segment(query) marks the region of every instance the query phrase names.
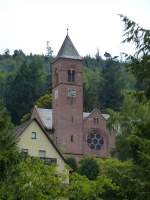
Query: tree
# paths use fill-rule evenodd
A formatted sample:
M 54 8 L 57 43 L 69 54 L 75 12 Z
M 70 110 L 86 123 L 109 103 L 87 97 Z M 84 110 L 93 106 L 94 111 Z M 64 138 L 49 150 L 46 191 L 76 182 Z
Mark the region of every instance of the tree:
M 36 105 L 41 108 L 45 108 L 50 109 L 52 108 L 52 95 L 50 94 L 46 94 L 41 97 L 36 101 Z
M 139 193 L 140 193 L 142 184 L 137 176 L 137 172 L 135 166 L 132 162 L 131 160 L 123 162 L 116 159 L 108 159 L 104 160 L 100 160 L 101 169 L 101 173 L 107 177 L 108 178 L 112 180 L 112 183 L 116 185 L 118 190 L 117 191 L 110 191 L 109 189 L 105 192 L 103 197 L 104 197 L 105 200 L 109 199 L 113 200 L 128 199 L 134 200 L 138 199 Z
M 9 180 L 7 187 L 3 187 L 3 189 L 1 193 L 0 194 L 1 199 L 22 199 L 26 200 L 30 199 L 39 200 L 48 200 L 59 199 L 66 196 L 67 194 L 67 185 L 65 182 L 65 176 L 62 175 L 57 172 L 55 166 L 53 165 L 46 165 L 41 161 L 35 158 L 35 159 L 31 158 L 27 158 L 27 159 L 22 161 L 17 167 Z
M 16 138 L 15 134 L 13 130 L 14 127 L 12 123 L 11 122 L 10 117 L 5 107 L 4 108 L 1 102 L 0 104 L 0 184 L 2 184 L 5 179 L 7 179 L 8 176 L 13 167 L 14 167 L 19 160 L 19 154 L 17 150 L 16 142 Z
M 90 179 L 88 180 L 95 180 L 98 176 L 100 172 L 100 168 L 96 160 L 97 159 L 95 159 L 91 157 L 86 157 L 88 158 L 84 158 L 80 161 L 80 165 L 78 170 L 79 174 L 84 175 L 88 178 Z
M 87 68 L 85 68 L 83 73 L 84 81 L 84 110 L 86 111 L 90 111 L 96 107 L 99 108 L 100 106 L 100 102 L 98 96 L 101 86 L 100 84 L 102 80 L 101 71 L 97 69 L 91 70 Z
M 125 16 L 121 15 L 120 16 L 121 18 L 124 23 L 125 26 L 124 35 L 125 38 L 123 42 L 128 42 L 128 43 L 132 42 L 135 46 L 136 50 L 134 56 L 128 55 L 128 63 L 129 63 L 128 67 L 130 71 L 134 74 L 137 79 L 142 85 L 144 90 L 147 97 L 150 98 L 150 72 L 149 68 L 150 52 L 150 30 L 147 30 L 141 27 L 136 23 Z
M 107 59 L 111 59 L 111 54 L 107 52 L 106 51 L 104 55 Z
M 134 164 L 134 173 L 135 171 L 134 177 L 138 175 L 136 181 L 141 183 L 137 190 L 136 199 L 148 199 L 149 194 L 149 190 L 150 184 L 149 185 L 150 173 L 150 138 L 149 134 L 150 128 L 150 103 L 145 96 L 134 93 L 135 94 L 126 94 L 126 96 L 122 107 L 120 113 L 115 114 L 111 115 L 110 120 L 112 120 L 112 128 L 115 129 L 116 137 L 116 145 L 117 155 L 120 159 L 124 160 L 131 159 Z M 128 177 L 132 179 L 133 177 Z M 124 191 L 127 192 L 127 190 Z
M 68 164 L 71 168 L 72 169 L 75 171 L 77 171 L 78 168 L 76 160 L 74 157 L 70 157 L 66 159 L 66 160 Z
M 74 173 L 73 173 L 70 178 L 69 193 L 69 198 L 72 200 L 99 200 L 103 199 L 103 196 L 107 189 L 108 189 L 114 192 L 115 191 L 117 191 L 117 189 L 116 185 L 112 183 L 112 181 L 105 176 L 101 176 L 96 179 L 98 180 L 93 181 L 88 179 L 87 177 L 79 175 L 80 174 Z
M 121 64 L 117 61 L 116 61 L 111 58 L 110 58 L 108 59 L 107 59 L 104 68 L 103 66 L 102 74 L 103 80 L 104 81 L 100 82 L 101 87 L 101 91 L 99 91 L 99 100 L 101 103 L 102 109 L 104 110 L 108 108 L 110 108 L 114 110 L 119 110 L 122 103 L 123 97 L 122 93 L 126 86 L 125 81 L 123 74 L 124 70 L 123 72 Z
M 122 16 L 125 23 L 125 35 L 128 37 L 123 41 L 128 42 L 133 41 L 136 46 L 136 51 L 134 57 L 130 57 L 131 59 L 129 64 L 129 68 L 138 80 L 142 81 L 144 87 L 143 88 L 144 92 L 139 92 L 132 93 L 130 97 L 127 102 L 125 102 L 123 107 L 117 118 L 114 120 L 113 127 L 120 127 L 115 131 L 122 136 L 126 136 L 126 140 L 128 145 L 128 158 L 132 159 L 134 166 L 134 172 L 139 175 L 137 179 L 140 183 L 140 187 L 138 187 L 138 194 L 135 199 L 141 199 L 145 200 L 149 199 L 150 191 L 149 193 L 150 183 L 149 184 L 150 176 L 150 138 L 149 134 L 150 128 L 150 112 L 149 89 L 149 84 L 150 76 L 148 67 L 149 63 L 150 47 L 150 31 L 141 28 L 134 22 L 125 17 Z
M 24 115 L 23 116 L 20 121 L 22 123 L 26 122 L 27 121 L 31 118 L 31 113 L 28 113 Z
M 52 49 L 49 45 L 49 43 L 51 42 L 47 41 L 47 47 L 46 48 L 47 52 L 46 53 L 48 57 L 52 57 L 53 51 Z
M 40 108 L 44 108 L 49 109 L 50 108 L 51 110 L 52 106 L 52 95 L 50 94 L 46 94 L 44 95 L 37 100 L 35 104 Z M 23 123 L 30 119 L 31 115 L 31 112 L 28 113 L 24 114 L 26 115 L 23 115 L 20 121 L 22 123 Z
M 4 51 L 4 54 L 7 59 L 10 55 L 10 51 L 7 47 Z
M 39 60 L 38 59 L 29 63 L 25 62 L 23 63 L 15 76 L 8 80 L 10 83 L 7 90 L 6 99 L 6 105 L 11 114 L 13 122 L 17 124 L 21 121 L 20 120 L 24 114 L 28 113 L 33 106 L 35 102 L 35 101 L 40 95 L 42 91 L 42 81 L 41 64 Z

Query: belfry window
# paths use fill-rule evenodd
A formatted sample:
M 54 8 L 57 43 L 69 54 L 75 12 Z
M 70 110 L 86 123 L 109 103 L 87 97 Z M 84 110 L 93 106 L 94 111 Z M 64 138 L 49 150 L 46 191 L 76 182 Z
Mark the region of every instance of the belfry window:
M 75 80 L 75 70 L 72 70 L 72 82 L 76 81 Z
M 73 139 L 74 141 L 73 135 L 71 135 L 71 142 L 73 142 Z
M 68 82 L 74 82 L 75 80 L 75 70 L 68 70 Z

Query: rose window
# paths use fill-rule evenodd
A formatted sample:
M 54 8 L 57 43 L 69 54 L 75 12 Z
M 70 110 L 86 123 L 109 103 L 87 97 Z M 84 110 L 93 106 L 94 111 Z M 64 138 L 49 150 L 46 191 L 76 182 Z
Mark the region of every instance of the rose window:
M 96 150 L 100 150 L 104 143 L 104 141 L 102 135 L 99 133 L 92 133 L 90 134 L 89 134 L 87 138 L 87 142 L 90 148 L 94 150 L 95 149 Z

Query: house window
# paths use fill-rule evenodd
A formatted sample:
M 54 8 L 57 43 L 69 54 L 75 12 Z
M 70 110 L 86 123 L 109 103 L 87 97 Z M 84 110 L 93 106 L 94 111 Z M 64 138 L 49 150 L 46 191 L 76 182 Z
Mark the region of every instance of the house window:
M 73 142 L 73 139 L 74 141 L 73 135 L 71 135 L 71 142 Z
M 30 138 L 35 139 L 37 138 L 37 136 L 36 132 L 32 132 L 32 137 Z
M 74 82 L 75 80 L 75 70 L 68 70 L 68 82 Z
M 44 161 L 44 163 L 49 165 L 52 164 L 57 164 L 57 159 L 55 158 L 50 158 L 44 157 L 40 157 L 40 159 Z
M 45 158 L 46 156 L 46 151 L 44 150 L 39 150 L 39 157 L 41 158 Z
M 28 155 L 28 149 L 22 149 L 22 152 L 24 155 Z
M 57 159 L 55 158 L 48 158 L 47 163 L 50 164 L 57 164 Z

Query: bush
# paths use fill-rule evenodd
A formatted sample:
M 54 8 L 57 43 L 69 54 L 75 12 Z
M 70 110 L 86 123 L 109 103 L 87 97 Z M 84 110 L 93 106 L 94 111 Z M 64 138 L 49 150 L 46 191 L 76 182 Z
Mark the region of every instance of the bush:
M 78 166 L 77 165 L 76 159 L 73 157 L 68 157 L 70 158 L 66 158 L 68 159 L 66 160 L 69 166 L 75 171 L 77 171 Z
M 96 159 L 88 157 L 86 158 L 85 158 L 80 161 L 80 165 L 78 170 L 79 174 L 84 175 L 90 180 L 95 180 L 98 176 L 100 172 L 100 168 L 98 163 L 97 163 Z

